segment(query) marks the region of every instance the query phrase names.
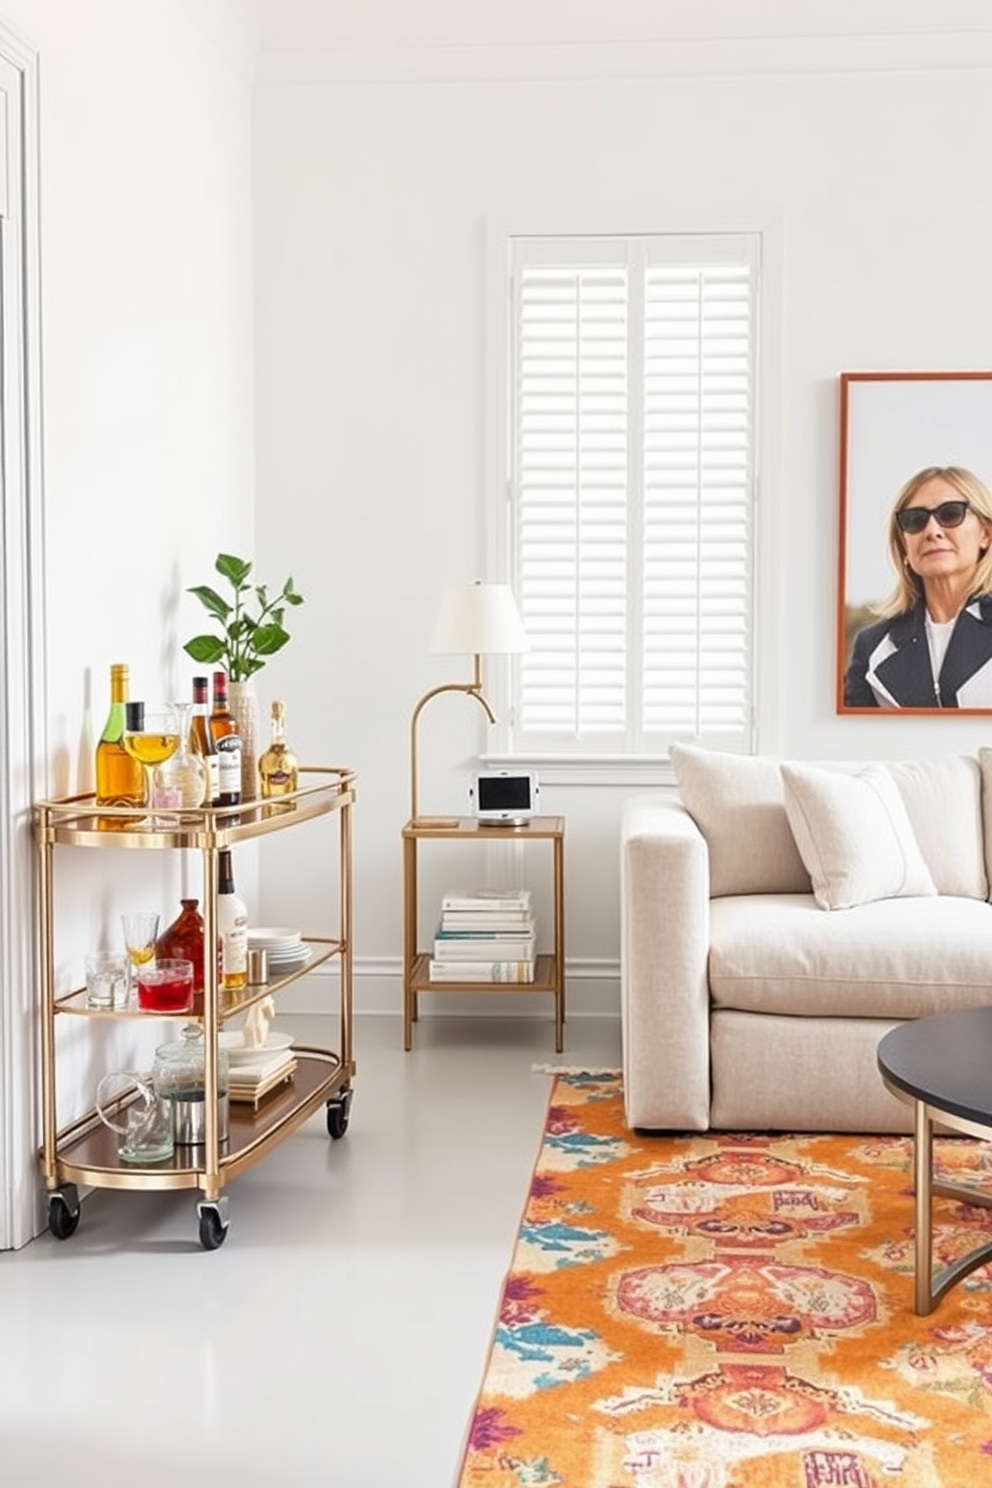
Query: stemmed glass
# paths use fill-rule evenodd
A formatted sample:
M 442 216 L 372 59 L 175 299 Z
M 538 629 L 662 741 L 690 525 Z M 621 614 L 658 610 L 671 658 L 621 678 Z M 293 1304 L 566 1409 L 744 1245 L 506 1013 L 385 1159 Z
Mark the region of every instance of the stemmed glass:
M 153 829 L 170 827 L 175 822 L 155 817 L 154 769 L 177 752 L 179 744 L 179 735 L 174 710 L 169 706 L 162 708 L 147 708 L 143 702 L 128 702 L 122 743 L 126 751 L 143 766 L 145 777 L 145 805 L 149 816 L 140 824 Z

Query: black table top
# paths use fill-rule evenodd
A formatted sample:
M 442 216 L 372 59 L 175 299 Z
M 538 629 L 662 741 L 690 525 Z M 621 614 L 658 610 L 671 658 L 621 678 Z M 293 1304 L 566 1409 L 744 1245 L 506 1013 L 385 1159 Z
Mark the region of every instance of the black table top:
M 992 1127 L 992 1005 L 944 1012 L 909 1021 L 889 1031 L 880 1041 L 877 1052 L 878 1067 L 891 1085 L 949 1114 Z

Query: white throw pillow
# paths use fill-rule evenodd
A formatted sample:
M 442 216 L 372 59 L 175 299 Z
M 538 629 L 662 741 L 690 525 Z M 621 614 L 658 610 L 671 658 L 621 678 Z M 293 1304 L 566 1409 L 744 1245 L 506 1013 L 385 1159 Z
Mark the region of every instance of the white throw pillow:
M 871 766 L 853 775 L 785 762 L 781 766 L 786 813 L 801 857 L 809 872 L 816 901 L 824 909 L 846 908 L 879 899 L 936 894 L 937 890 L 917 844 L 903 799 L 891 774 L 883 766 Z
M 745 757 L 676 742 L 670 746 L 670 756 L 683 804 L 695 821 L 707 843 L 710 865 L 710 896 L 753 893 L 810 893 L 810 882 L 786 815 L 778 760 L 765 757 Z

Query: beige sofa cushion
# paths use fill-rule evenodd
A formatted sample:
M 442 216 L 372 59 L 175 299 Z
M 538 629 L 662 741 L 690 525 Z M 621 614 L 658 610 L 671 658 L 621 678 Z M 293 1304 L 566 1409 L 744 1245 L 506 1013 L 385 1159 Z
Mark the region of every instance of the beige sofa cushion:
M 750 757 L 712 751 L 677 742 L 670 747 L 670 756 L 682 801 L 707 842 L 710 866 L 710 892 L 712 896 L 746 893 L 809 893 L 810 879 L 801 859 L 786 815 L 778 761 L 764 756 Z
M 801 856 L 810 875 L 814 897 L 823 910 L 843 909 L 888 897 L 936 895 L 936 886 L 922 857 L 899 789 L 885 766 L 869 766 L 855 775 L 798 764 L 782 763 L 781 770 L 786 813 Z
M 779 760 L 769 756 L 742 756 L 679 743 L 671 745 L 670 755 L 681 798 L 708 844 L 712 894 L 809 892 L 810 881 L 786 815 Z M 992 877 L 992 748 L 973 754 L 884 764 L 899 788 L 920 851 L 939 894 L 987 898 Z M 818 762 L 816 767 L 855 776 L 870 763 L 864 762 Z M 989 832 L 983 830 L 983 816 L 988 818 Z
M 982 775 L 979 758 L 972 754 L 891 763 L 886 766 L 902 795 L 918 846 L 939 894 L 988 899 L 989 881 L 985 856 Z M 992 792 L 992 750 L 988 750 L 990 782 Z
M 945 897 L 886 899 L 837 913 L 823 914 L 810 896 L 748 896 L 727 897 L 710 904 L 709 976 L 711 999 L 717 1007 L 783 1015 L 905 1019 L 940 1010 L 992 1003 L 992 905 L 974 899 Z

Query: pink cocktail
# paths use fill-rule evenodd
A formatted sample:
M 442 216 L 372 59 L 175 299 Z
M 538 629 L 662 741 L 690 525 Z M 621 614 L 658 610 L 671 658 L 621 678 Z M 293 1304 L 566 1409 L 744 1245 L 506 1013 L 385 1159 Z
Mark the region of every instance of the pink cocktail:
M 136 980 L 137 1005 L 142 1010 L 163 1013 L 191 1011 L 193 1003 L 193 962 L 185 959 L 162 959 L 151 965 L 138 969 Z

